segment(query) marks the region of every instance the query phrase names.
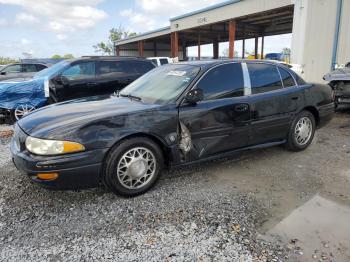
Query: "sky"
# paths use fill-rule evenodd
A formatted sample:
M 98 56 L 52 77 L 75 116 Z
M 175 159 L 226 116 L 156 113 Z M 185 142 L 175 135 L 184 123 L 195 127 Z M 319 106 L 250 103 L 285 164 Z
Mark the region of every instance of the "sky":
M 224 1 L 221 0 L 131 0 L 13 0 L 0 0 L 0 57 L 23 58 L 25 53 L 30 54 L 34 57 L 41 58 L 50 57 L 55 54 L 72 54 L 76 57 L 84 55 L 96 55 L 93 45 L 97 43 L 108 39 L 108 32 L 110 28 L 121 26 L 132 32 L 142 33 L 169 25 L 169 18 Z M 265 53 L 281 51 L 285 47 L 290 47 L 291 34 L 278 36 L 267 37 L 265 41 Z M 203 46 L 202 51 L 202 56 L 212 56 L 212 46 Z M 255 42 L 249 40 L 246 45 L 249 52 L 253 51 Z M 227 43 L 222 43 L 220 47 L 220 53 L 228 47 Z M 196 55 L 196 48 L 189 48 L 189 55 Z M 241 41 L 237 41 L 235 49 L 240 53 Z

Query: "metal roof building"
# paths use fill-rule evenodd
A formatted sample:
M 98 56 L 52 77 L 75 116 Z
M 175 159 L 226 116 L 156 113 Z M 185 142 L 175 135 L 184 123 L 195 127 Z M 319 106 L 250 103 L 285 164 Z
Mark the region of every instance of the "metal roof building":
M 350 61 L 350 0 L 231 0 L 179 16 L 170 19 L 170 26 L 125 39 L 116 42 L 116 55 L 139 56 L 145 57 L 156 56 L 162 56 L 177 57 L 181 60 L 187 60 L 187 47 L 198 46 L 198 60 L 201 56 L 201 45 L 208 44 L 213 44 L 213 58 L 219 58 L 219 42 L 229 42 L 229 57 L 234 58 L 234 45 L 236 40 L 243 40 L 243 47 L 240 56 L 244 58 L 245 54 L 245 39 L 255 39 L 255 55 L 264 54 L 264 37 L 288 33 L 292 33 L 292 53 L 291 62 L 302 65 L 304 73 L 303 77 L 309 81 L 322 82 L 322 76 L 331 70 L 335 63 L 344 64 Z M 261 41 L 259 50 L 259 40 Z

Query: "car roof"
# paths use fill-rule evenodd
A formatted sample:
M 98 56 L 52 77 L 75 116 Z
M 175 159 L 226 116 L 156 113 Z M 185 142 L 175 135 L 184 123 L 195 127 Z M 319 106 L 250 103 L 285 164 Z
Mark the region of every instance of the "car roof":
M 88 60 L 101 61 L 129 61 L 127 60 L 134 61 L 146 61 L 148 62 L 149 60 L 140 57 L 118 56 L 84 56 L 80 58 L 69 59 L 67 60 L 72 62 L 79 61 Z
M 199 66 L 204 69 L 206 68 L 210 68 L 217 65 L 229 63 L 227 62 L 237 62 L 254 63 L 258 63 L 271 64 L 284 66 L 284 64 L 282 63 L 277 62 L 273 60 L 261 60 L 257 59 L 253 60 L 245 59 L 221 59 L 217 60 L 204 60 L 190 61 L 186 61 L 178 63 L 177 63 L 174 65 L 179 64 L 188 65 Z

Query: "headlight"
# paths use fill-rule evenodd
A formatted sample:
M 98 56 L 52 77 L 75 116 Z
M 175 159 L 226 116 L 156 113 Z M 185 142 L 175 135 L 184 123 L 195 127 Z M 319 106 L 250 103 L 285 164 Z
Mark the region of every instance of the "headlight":
M 34 154 L 41 155 L 57 155 L 77 152 L 84 151 L 85 147 L 79 143 L 66 141 L 46 140 L 32 137 L 28 136 L 25 143 L 28 151 Z

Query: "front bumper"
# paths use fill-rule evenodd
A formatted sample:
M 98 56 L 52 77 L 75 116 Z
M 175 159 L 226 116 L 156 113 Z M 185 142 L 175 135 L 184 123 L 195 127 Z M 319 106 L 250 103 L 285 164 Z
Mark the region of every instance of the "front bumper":
M 81 188 L 94 187 L 98 185 L 100 181 L 100 176 L 103 159 L 108 149 L 102 149 L 62 156 L 53 156 L 47 157 L 34 155 L 24 149 L 19 148 L 21 141 L 17 142 L 15 140 L 20 138 L 15 135 L 11 143 L 11 153 L 14 164 L 19 171 L 23 174 L 28 175 L 31 180 L 42 185 L 50 188 L 63 189 L 76 189 Z M 59 175 L 57 179 L 53 180 L 42 180 L 37 178 L 38 173 L 56 173 Z

